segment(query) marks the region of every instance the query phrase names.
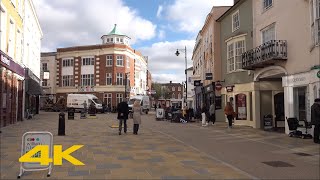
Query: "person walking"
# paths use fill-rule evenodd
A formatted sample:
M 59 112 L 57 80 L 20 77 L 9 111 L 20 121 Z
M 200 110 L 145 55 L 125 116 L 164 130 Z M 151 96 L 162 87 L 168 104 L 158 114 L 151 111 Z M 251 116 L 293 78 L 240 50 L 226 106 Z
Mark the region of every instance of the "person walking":
M 227 116 L 228 122 L 228 128 L 232 128 L 232 123 L 234 116 L 235 113 L 233 108 L 231 104 L 231 102 L 227 102 L 227 104 L 224 110 L 225 115 Z
M 122 124 L 124 124 L 124 133 L 127 133 L 127 121 L 129 112 L 129 108 L 127 102 L 127 101 L 125 98 L 123 101 L 119 103 L 117 109 L 118 113 L 118 117 L 117 117 L 119 121 L 119 135 L 121 135 L 122 128 Z
M 314 127 L 314 134 L 313 138 L 315 144 L 316 143 L 320 144 L 319 136 L 320 130 L 320 98 L 316 98 L 313 105 L 311 107 L 311 122 Z
M 205 104 L 204 103 L 201 110 L 202 122 L 202 126 L 206 126 L 209 124 L 206 122 L 206 118 L 207 108 Z
M 209 116 L 208 120 L 209 118 L 208 123 L 211 121 L 213 126 L 213 124 L 214 124 L 216 119 L 215 116 L 215 106 L 213 103 L 210 105 L 209 112 L 210 118 Z
M 142 113 L 141 106 L 139 102 L 140 101 L 135 101 L 133 107 L 132 106 L 133 116 L 133 124 L 134 122 L 133 129 L 133 134 L 137 135 L 138 134 L 139 126 L 141 123 L 141 117 Z

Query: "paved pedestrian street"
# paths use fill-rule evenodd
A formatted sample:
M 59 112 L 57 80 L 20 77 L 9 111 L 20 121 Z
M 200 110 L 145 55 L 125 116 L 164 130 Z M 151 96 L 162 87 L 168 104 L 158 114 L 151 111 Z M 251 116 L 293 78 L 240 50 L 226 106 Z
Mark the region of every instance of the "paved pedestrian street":
M 22 135 L 28 131 L 48 131 L 54 134 L 54 145 L 63 145 L 63 150 L 74 145 L 85 145 L 71 155 L 83 162 L 85 166 L 75 166 L 64 160 L 62 166 L 54 166 L 51 177 L 47 178 L 46 171 L 30 172 L 25 172 L 21 179 L 237 179 L 274 178 L 269 172 L 273 169 L 260 161 L 257 167 L 239 144 L 255 149 L 247 141 L 258 143 L 265 149 L 260 151 L 258 146 L 260 154 L 255 151 L 247 151 L 254 157 L 261 156 L 261 161 L 271 153 L 277 157 L 289 155 L 285 161 L 294 167 L 274 168 L 275 176 L 280 172 L 283 174 L 276 177 L 292 177 L 291 171 L 302 166 L 300 174 L 307 179 L 319 179 L 319 145 L 313 144 L 311 140 L 303 140 L 289 137 L 276 133 L 271 133 L 271 136 L 266 137 L 266 132 L 245 127 L 236 127 L 227 132 L 224 123 L 218 123 L 214 126 L 208 127 L 200 127 L 198 123 L 187 124 L 173 123 L 161 121 L 155 121 L 154 114 L 143 115 L 142 122 L 138 135 L 132 135 L 132 119 L 128 120 L 128 132 L 119 136 L 117 128 L 111 128 L 113 124 L 117 126 L 116 114 L 98 114 L 96 119 L 81 119 L 77 112 L 75 120 L 66 120 L 66 136 L 58 136 L 58 113 L 48 112 L 42 112 L 33 119 L 21 122 L 1 129 L 1 179 L 15 179 L 19 173 L 19 165 L 18 160 L 20 156 Z M 294 152 L 302 152 L 310 156 L 304 156 L 290 155 Z M 276 148 L 271 150 L 262 146 L 269 145 Z M 269 141 L 276 137 L 278 141 Z M 299 146 L 292 149 L 292 145 Z M 301 176 L 294 176 L 300 179 Z M 233 152 L 238 149 L 238 153 Z

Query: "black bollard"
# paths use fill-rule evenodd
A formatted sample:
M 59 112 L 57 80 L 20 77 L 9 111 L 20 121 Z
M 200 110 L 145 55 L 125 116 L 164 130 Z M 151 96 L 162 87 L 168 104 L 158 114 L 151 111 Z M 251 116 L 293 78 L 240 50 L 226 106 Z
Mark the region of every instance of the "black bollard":
M 58 132 L 58 136 L 64 136 L 65 134 L 65 115 L 62 111 L 59 115 L 59 119 Z

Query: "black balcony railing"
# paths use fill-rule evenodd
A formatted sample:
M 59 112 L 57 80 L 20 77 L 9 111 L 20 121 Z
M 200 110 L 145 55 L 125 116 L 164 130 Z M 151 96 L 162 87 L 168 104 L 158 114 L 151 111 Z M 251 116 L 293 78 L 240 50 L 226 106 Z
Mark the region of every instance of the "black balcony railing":
M 271 40 L 261 45 L 242 54 L 242 69 L 253 70 L 251 69 L 261 68 L 275 63 L 275 61 L 281 60 L 287 60 L 287 41 L 285 40 Z

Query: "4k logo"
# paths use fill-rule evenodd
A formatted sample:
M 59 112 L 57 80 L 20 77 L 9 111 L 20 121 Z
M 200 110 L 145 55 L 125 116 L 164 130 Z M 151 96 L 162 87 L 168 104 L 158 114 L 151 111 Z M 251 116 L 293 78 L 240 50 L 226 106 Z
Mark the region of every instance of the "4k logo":
M 74 145 L 64 151 L 62 151 L 62 145 L 54 145 L 53 158 L 53 159 L 49 157 L 49 146 L 47 145 L 40 145 L 36 146 L 31 150 L 19 158 L 19 162 L 27 162 L 25 163 L 39 162 L 41 166 L 42 165 L 49 165 L 49 163 L 53 162 L 53 165 L 62 165 L 62 160 L 64 159 L 75 165 L 79 166 L 80 165 L 86 165 L 80 161 L 69 154 L 83 147 L 83 145 Z

